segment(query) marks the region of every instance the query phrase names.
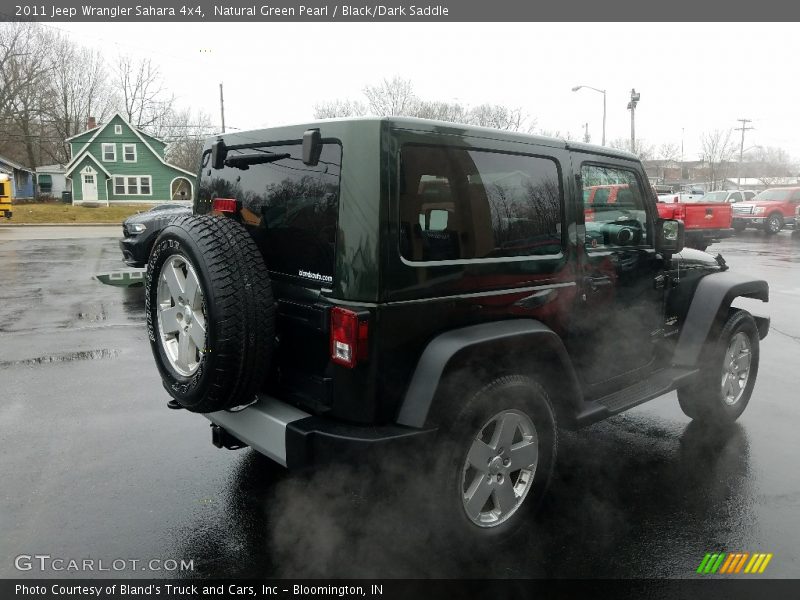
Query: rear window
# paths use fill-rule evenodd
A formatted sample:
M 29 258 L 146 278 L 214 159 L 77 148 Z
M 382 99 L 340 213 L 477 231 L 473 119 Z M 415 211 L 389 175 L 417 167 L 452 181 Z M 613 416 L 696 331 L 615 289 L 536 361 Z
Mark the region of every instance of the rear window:
M 214 198 L 235 198 L 241 202 L 243 222 L 255 227 L 253 233 L 265 255 L 265 261 L 269 270 L 325 284 L 333 282 L 335 238 L 337 226 L 342 147 L 337 143 L 324 143 L 318 165 L 311 167 L 302 162 L 302 144 L 295 143 L 229 151 L 228 158 L 241 154 L 265 153 L 288 154 L 287 158 L 264 164 L 251 165 L 245 169 L 227 167 L 216 171 L 204 166 L 198 194 L 198 206 L 207 208 Z

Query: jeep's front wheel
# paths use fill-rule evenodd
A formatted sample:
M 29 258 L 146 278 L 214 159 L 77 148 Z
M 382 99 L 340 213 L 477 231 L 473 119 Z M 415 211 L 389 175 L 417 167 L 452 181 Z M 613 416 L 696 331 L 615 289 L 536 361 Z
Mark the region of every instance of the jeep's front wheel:
M 545 390 L 532 379 L 522 376 L 509 376 L 497 379 L 478 391 L 457 410 L 451 422 L 440 439 L 439 483 L 437 505 L 455 534 L 473 538 L 490 538 L 499 542 L 519 531 L 521 522 L 536 510 L 550 482 L 556 456 L 557 437 L 555 415 Z
M 232 408 L 252 402 L 269 362 L 274 336 L 275 309 L 269 279 L 260 252 L 244 228 L 232 219 L 208 216 L 184 216 L 173 220 L 158 237 L 148 261 L 146 284 L 146 319 L 151 346 L 165 389 L 182 406 L 190 411 L 204 413 Z
M 744 411 L 748 403 L 754 387 L 758 369 L 759 357 L 759 333 L 754 319 L 747 311 L 735 310 L 731 314 L 723 327 L 718 339 L 710 343 L 705 355 L 699 379 L 695 384 L 678 390 L 678 399 L 683 412 L 692 419 L 723 424 L 734 422 Z

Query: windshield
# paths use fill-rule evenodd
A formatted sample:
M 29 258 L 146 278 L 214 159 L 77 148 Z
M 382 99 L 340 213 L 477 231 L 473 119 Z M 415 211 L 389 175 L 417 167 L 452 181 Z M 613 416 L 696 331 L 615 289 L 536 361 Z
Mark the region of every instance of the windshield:
M 788 200 L 792 190 L 782 189 L 769 189 L 761 192 L 762 193 L 757 194 L 754 200 L 761 201 L 784 201 Z

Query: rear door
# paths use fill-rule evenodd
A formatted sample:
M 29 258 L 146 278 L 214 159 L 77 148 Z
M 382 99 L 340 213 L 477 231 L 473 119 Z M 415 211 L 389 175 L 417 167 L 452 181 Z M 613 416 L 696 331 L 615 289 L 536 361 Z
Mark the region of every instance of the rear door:
M 614 201 L 606 204 L 598 203 L 596 193 L 592 205 L 584 204 L 583 210 L 591 210 L 591 220 L 584 221 L 582 250 L 579 254 L 580 292 L 569 337 L 570 353 L 574 358 L 588 397 L 596 397 L 623 387 L 649 374 L 655 363 L 655 348 L 663 333 L 664 304 L 663 261 L 655 252 L 653 241 L 656 210 L 641 170 L 631 161 L 574 153 L 572 159 L 579 186 L 578 202 L 592 197 L 592 189 L 612 189 Z
M 255 152 L 282 155 L 281 159 L 240 168 L 234 166 L 204 170 L 198 191 L 197 212 L 208 212 L 215 198 L 235 198 L 241 205 L 241 220 L 261 250 L 270 276 L 277 305 L 276 344 L 272 365 L 275 372 L 269 380 L 275 394 L 315 411 L 325 410 L 331 403 L 333 385 L 329 367 L 330 353 L 328 326 L 330 305 L 323 294 L 333 286 L 336 238 L 338 221 L 342 145 L 334 140 L 324 142 L 318 166 L 303 164 L 301 139 L 229 149 L 228 158 Z M 229 136 L 226 141 L 231 145 L 238 143 L 236 136 Z

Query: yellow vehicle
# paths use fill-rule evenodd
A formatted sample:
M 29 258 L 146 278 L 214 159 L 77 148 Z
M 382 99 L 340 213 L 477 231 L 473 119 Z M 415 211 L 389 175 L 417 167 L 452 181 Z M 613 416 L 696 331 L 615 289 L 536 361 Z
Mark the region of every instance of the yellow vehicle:
M 12 218 L 12 183 L 8 174 L 0 173 L 0 217 Z

